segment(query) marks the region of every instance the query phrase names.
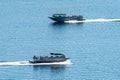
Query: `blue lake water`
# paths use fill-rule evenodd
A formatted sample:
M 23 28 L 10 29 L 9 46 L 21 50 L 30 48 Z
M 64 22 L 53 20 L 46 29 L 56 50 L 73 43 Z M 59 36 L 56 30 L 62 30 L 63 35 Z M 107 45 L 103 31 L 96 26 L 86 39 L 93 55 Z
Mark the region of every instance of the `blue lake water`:
M 83 15 L 87 19 L 106 19 L 104 20 L 111 19 L 120 19 L 120 9 L 119 0 L 82 0 L 26 0 L 0 0 L 0 62 L 6 61 L 4 62 L 24 61 L 31 60 L 33 55 L 49 55 L 49 53 L 54 52 L 63 53 L 71 58 L 72 65 L 66 66 L 9 66 L 0 66 L 0 80 L 120 80 L 120 22 L 114 22 L 110 21 L 106 22 L 90 22 L 76 23 L 56 24 L 51 20 L 47 17 L 55 13 L 65 13 L 69 15 Z

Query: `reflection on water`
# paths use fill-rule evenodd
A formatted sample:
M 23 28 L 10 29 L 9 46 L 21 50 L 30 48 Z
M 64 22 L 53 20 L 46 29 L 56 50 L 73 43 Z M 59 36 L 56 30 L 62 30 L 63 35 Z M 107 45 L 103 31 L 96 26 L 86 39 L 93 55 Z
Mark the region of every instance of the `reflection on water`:
M 39 66 L 37 65 L 38 66 L 34 65 L 36 66 L 33 66 L 34 71 L 37 72 L 37 71 L 42 72 L 40 71 L 44 72 L 49 72 L 56 73 L 60 73 L 64 72 L 67 66 L 63 65 L 54 65 L 50 66 L 52 65 L 48 66 L 45 66 L 41 65 L 43 66 Z M 47 70 L 48 71 L 46 71 L 46 70 Z
M 62 28 L 67 26 L 69 25 L 63 22 L 56 22 L 52 23 L 49 25 L 55 28 L 57 27 L 58 28 Z
M 64 65 L 52 65 L 48 66 L 44 65 L 40 66 L 41 65 L 34 65 L 33 67 L 35 71 L 38 70 L 45 70 L 43 69 L 47 70 L 45 69 L 50 69 L 52 72 L 56 70 L 58 71 L 62 71 L 68 66 Z
M 74 25 L 83 25 L 83 22 L 77 23 L 71 23 L 59 22 L 55 22 L 50 24 L 53 26 L 61 26 Z
M 74 23 L 70 23 L 58 22 L 53 22 L 55 23 L 50 23 L 50 30 L 51 28 L 53 33 L 54 32 L 55 33 L 56 31 L 56 33 L 59 32 L 60 32 L 61 35 L 63 32 L 63 36 L 65 33 L 64 32 L 68 30 L 69 32 L 69 29 L 72 29 L 72 31 L 74 26 L 74 29 L 82 28 L 82 27 L 84 23 L 80 22 L 82 23 L 76 23 L 72 24 Z
M 33 73 L 36 80 L 40 80 L 42 78 L 46 80 L 52 79 L 53 80 L 63 80 L 65 78 L 66 68 L 67 70 L 66 66 L 62 65 L 57 66 L 55 65 L 51 66 L 33 66 Z

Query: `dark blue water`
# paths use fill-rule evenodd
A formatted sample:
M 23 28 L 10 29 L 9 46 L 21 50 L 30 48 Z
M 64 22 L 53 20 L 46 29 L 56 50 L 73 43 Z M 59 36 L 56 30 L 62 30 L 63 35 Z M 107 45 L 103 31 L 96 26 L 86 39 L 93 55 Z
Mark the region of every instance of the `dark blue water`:
M 66 66 L 0 66 L 0 80 L 37 80 L 120 80 L 120 22 L 87 22 L 76 24 L 77 23 L 56 24 L 51 20 L 47 18 L 55 13 L 65 13 L 69 15 L 83 15 L 87 19 L 97 19 L 102 18 L 106 20 L 110 18 L 116 19 L 114 18 L 120 18 L 120 9 L 119 0 L 113 1 L 115 0 L 85 0 L 87 1 L 81 0 L 25 0 L 0 0 L 0 61 L 10 61 L 8 62 L 17 61 L 23 61 L 30 60 L 33 55 L 49 55 L 50 52 L 56 52 L 63 53 L 67 55 L 71 58 L 72 65 Z

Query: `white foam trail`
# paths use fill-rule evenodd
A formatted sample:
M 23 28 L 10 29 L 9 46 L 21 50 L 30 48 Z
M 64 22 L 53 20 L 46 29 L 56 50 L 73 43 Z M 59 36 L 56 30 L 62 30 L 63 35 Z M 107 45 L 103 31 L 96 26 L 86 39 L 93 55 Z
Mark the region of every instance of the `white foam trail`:
M 0 62 L 0 66 L 14 66 L 27 65 L 68 65 L 72 64 L 70 60 L 66 60 L 68 61 L 60 62 L 48 63 L 39 63 L 33 64 L 28 62 L 30 61 L 22 61 L 10 62 Z
M 83 21 L 72 20 L 70 21 L 65 21 L 65 23 L 75 23 L 88 22 L 120 22 L 120 18 L 118 19 L 104 19 L 100 18 L 98 19 L 87 19 Z

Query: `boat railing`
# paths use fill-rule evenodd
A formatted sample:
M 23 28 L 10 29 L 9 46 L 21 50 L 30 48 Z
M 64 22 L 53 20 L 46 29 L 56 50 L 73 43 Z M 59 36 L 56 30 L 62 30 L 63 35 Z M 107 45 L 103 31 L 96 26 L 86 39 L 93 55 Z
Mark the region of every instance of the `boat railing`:
M 65 56 L 64 55 L 58 56 L 60 55 L 57 55 L 53 56 L 49 56 L 51 57 L 47 56 L 34 56 L 33 59 L 35 61 L 43 60 L 48 59 L 52 59 L 61 58 L 65 58 Z

